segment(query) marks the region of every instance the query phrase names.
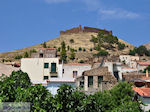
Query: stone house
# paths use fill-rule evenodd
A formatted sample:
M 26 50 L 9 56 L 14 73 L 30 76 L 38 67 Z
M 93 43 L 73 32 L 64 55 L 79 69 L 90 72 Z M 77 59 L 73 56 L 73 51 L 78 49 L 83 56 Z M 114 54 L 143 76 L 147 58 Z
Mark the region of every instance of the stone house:
M 31 54 L 31 58 L 55 58 L 57 55 L 57 49 L 55 48 L 41 48 L 38 52 L 34 53 Z
M 76 83 L 77 81 L 77 87 L 79 87 L 81 89 L 83 86 L 83 90 L 86 92 L 90 92 L 103 91 L 107 89 L 111 89 L 117 82 L 116 78 L 112 75 L 111 74 L 108 70 L 108 67 L 97 67 L 99 68 L 94 68 L 90 70 L 85 71 L 81 77 L 77 78 Z

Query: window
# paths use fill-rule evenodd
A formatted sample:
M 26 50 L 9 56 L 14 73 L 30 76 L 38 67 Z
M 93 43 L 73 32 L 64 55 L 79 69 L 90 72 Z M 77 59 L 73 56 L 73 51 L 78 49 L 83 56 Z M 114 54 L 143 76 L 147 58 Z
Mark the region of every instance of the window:
M 52 73 L 56 73 L 56 63 L 51 63 L 51 71 Z
M 44 63 L 44 68 L 49 68 L 49 63 Z
M 62 71 L 63 75 L 64 73 L 64 68 Z
M 44 80 L 48 80 L 48 76 L 44 76 Z
M 98 76 L 98 87 L 100 85 L 103 80 L 103 76 Z
M 42 58 L 43 58 L 43 53 L 40 53 L 39 57 Z
M 78 73 L 77 71 L 73 71 L 73 78 L 76 78 Z
M 93 86 L 93 76 L 88 76 L 88 87 Z

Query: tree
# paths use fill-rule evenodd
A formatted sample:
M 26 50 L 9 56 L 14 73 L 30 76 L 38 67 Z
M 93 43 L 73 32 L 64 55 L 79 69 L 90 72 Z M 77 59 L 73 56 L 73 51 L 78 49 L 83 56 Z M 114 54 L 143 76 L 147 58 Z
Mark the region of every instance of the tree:
M 24 54 L 24 58 L 28 58 L 29 56 L 28 52 L 25 52 Z
M 135 50 L 130 50 L 129 53 L 129 55 L 135 56 L 136 53 Z
M 107 56 L 108 54 L 108 52 L 104 50 L 100 50 L 97 54 L 94 55 L 98 57 L 103 56 Z
M 61 52 L 60 59 L 64 61 L 65 63 L 67 58 L 66 51 L 66 46 L 64 40 L 61 44 Z
M 0 96 L 4 97 L 3 98 L 3 102 L 14 102 L 16 98 L 15 99 L 15 95 L 18 93 L 16 93 L 16 89 L 19 87 L 22 88 L 26 88 L 24 89 L 31 87 L 31 82 L 29 78 L 27 73 L 25 73 L 20 70 L 21 71 L 13 72 L 12 73 L 10 76 L 11 77 L 3 77 L 0 81 L 0 91 L 1 89 L 0 94 Z
M 80 46 L 78 50 L 81 51 L 82 51 L 82 48 Z
M 41 45 L 43 45 L 43 48 L 47 48 L 46 42 L 45 42 Z
M 123 50 L 125 48 L 125 44 L 123 44 L 119 42 L 118 43 L 118 48 L 119 50 Z
M 74 41 L 73 39 L 70 39 L 70 42 L 71 44 L 75 42 Z
M 19 60 L 20 59 L 23 57 L 21 55 L 17 55 L 16 57 L 15 55 L 15 59 Z
M 75 54 L 74 49 L 70 49 L 71 53 L 70 55 L 70 59 L 73 60 L 75 59 Z
M 16 96 L 16 100 L 14 101 L 19 102 L 30 102 L 31 104 L 31 111 L 38 112 L 44 112 L 48 111 L 53 110 L 53 98 L 52 96 L 44 86 L 40 85 L 33 85 L 35 86 L 31 86 L 30 88 L 25 89 L 17 88 L 15 98 Z

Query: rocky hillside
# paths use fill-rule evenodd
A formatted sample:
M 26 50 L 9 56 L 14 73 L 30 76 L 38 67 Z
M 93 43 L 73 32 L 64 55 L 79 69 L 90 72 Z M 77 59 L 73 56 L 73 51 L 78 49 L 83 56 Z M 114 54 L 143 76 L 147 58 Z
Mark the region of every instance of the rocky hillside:
M 95 32 L 80 32 L 76 33 L 66 34 L 61 35 L 57 38 L 50 40 L 46 42 L 47 47 L 53 48 L 54 47 L 59 48 L 60 46 L 62 41 L 65 41 L 66 45 L 66 47 L 69 46 L 71 48 L 73 48 L 77 50 L 76 55 L 77 60 L 82 60 L 82 58 L 91 58 L 96 51 L 94 50 L 91 51 L 90 49 L 94 47 L 93 43 L 91 42 L 90 41 L 92 37 L 90 36 L 92 35 L 96 36 L 98 34 Z M 4 53 L 0 53 L 0 57 L 1 59 L 6 58 L 13 60 L 15 56 L 19 55 L 23 55 L 25 53 L 23 52 L 29 51 L 33 49 L 38 50 L 38 49 L 43 47 L 42 43 L 37 45 L 33 46 L 27 48 L 21 49 L 15 51 Z M 125 49 L 120 51 L 116 49 L 114 50 L 116 51 L 112 51 L 108 50 L 109 54 L 111 55 L 128 54 L 128 53 L 131 48 L 132 50 L 134 46 L 122 40 L 118 40 L 123 43 L 128 47 L 125 47 Z M 78 51 L 79 47 L 81 47 L 81 48 L 86 50 L 84 51 Z M 73 40 L 73 42 L 72 42 L 69 40 Z
M 150 49 L 150 42 L 144 45 L 147 49 Z

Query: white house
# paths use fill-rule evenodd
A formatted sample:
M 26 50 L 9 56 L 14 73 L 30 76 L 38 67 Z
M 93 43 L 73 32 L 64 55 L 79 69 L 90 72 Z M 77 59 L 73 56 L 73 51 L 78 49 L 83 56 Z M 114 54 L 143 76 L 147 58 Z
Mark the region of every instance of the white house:
M 137 88 L 133 88 L 133 89 L 135 92 L 139 100 L 140 99 L 146 106 L 142 106 L 143 110 L 145 111 L 149 111 L 150 109 L 150 88 L 141 88 L 135 87 Z

